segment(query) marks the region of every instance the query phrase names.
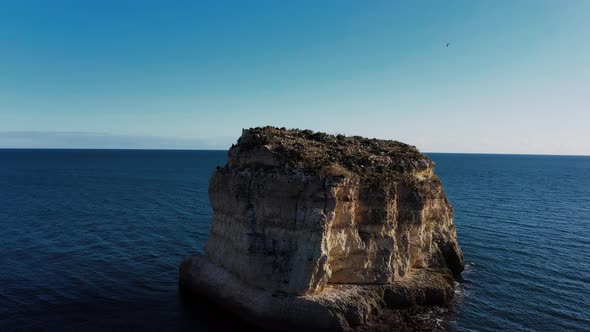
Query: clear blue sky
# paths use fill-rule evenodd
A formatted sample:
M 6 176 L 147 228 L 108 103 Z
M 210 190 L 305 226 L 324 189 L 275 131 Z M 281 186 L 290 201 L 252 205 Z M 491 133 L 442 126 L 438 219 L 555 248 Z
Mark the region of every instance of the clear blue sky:
M 36 1 L 0 1 L 0 147 L 226 148 L 239 136 L 243 127 L 266 125 L 306 128 L 328 132 L 402 140 L 425 151 L 453 152 L 590 154 L 590 1 L 559 0 L 503 1 L 326 1 Z

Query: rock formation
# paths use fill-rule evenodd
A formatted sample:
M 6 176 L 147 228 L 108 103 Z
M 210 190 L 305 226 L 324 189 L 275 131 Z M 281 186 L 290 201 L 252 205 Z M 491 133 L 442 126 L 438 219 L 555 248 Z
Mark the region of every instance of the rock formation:
M 340 330 L 368 324 L 385 309 L 411 305 L 448 304 L 453 294 L 453 277 L 463 270 L 463 256 L 457 242 L 452 209 L 434 172 L 434 163 L 414 147 L 398 142 L 292 130 L 265 127 L 244 130 L 237 144 L 229 150 L 227 165 L 216 169 L 210 181 L 209 195 L 214 214 L 205 254 L 189 257 L 180 267 L 180 284 L 182 289 L 192 294 L 201 294 L 259 325 L 284 330 L 302 328 Z

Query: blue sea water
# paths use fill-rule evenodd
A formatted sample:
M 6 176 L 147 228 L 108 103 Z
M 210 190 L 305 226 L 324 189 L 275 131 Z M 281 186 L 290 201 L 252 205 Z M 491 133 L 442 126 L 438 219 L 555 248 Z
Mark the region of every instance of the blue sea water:
M 183 301 L 177 290 L 178 265 L 186 255 L 203 250 L 212 217 L 207 195 L 208 180 L 215 166 L 225 164 L 226 151 L 78 150 L 0 150 L 0 330 L 98 331 L 119 330 L 221 331 L 240 327 L 226 316 L 220 316 L 206 306 Z M 494 155 L 428 154 L 437 164 L 437 172 L 455 209 L 455 223 L 467 264 L 458 293 L 460 302 L 446 318 L 445 329 L 453 331 L 590 331 L 590 157 Z

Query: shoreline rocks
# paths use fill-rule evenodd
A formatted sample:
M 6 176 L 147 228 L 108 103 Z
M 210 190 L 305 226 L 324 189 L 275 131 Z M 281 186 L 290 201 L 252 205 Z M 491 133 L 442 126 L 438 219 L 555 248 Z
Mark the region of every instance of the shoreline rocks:
M 453 211 L 434 172 L 434 163 L 414 147 L 398 142 L 269 127 L 244 130 L 237 144 L 229 150 L 227 165 L 216 169 L 210 181 L 209 196 L 214 213 L 210 236 L 203 255 L 193 255 L 181 264 L 179 281 L 182 291 L 205 297 L 235 313 L 251 323 L 270 329 L 289 330 L 300 328 L 319 330 L 340 330 L 369 325 L 371 320 L 388 308 L 400 308 L 419 305 L 448 305 L 453 297 L 453 275 L 459 275 L 463 268 L 463 256 L 457 241 L 452 217 Z
M 273 331 L 295 331 L 303 329 L 330 331 L 337 331 L 365 326 L 387 309 L 401 309 L 416 306 L 448 306 L 453 298 L 453 288 L 452 277 L 447 270 L 418 270 L 412 277 L 391 284 L 381 285 L 329 284 L 319 294 L 297 296 L 260 289 L 249 286 L 231 273 L 208 260 L 204 255 L 197 254 L 187 258 L 181 265 L 179 285 L 182 291 L 212 302 L 226 309 L 249 324 Z

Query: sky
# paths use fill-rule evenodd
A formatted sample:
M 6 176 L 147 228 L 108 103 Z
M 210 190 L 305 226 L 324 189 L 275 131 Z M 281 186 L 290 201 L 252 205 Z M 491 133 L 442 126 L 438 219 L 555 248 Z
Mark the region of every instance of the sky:
M 476 1 L 126 1 L 48 1 L 0 1 L 0 148 L 137 148 L 226 149 L 239 137 L 242 128 L 266 125 L 399 140 L 427 152 L 562 154 L 590 155 L 590 0 Z

